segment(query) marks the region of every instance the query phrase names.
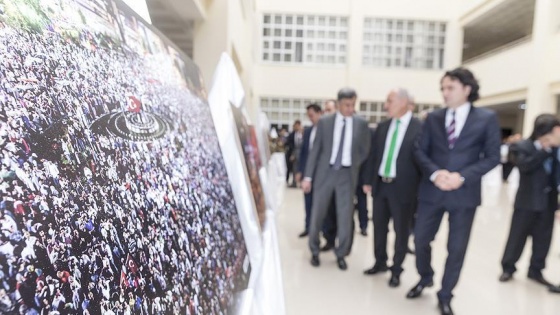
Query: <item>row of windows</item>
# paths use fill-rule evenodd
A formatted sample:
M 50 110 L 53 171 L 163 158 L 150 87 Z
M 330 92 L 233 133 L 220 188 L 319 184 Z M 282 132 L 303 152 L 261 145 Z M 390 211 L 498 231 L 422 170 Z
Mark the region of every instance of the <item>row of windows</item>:
M 295 120 L 299 120 L 303 122 L 307 121 L 306 110 L 307 104 L 316 103 L 322 106 L 325 100 L 317 99 L 286 98 L 266 97 L 260 98 L 260 105 L 263 112 L 267 114 L 269 121 L 274 125 L 284 125 L 291 126 Z M 384 102 L 376 102 L 362 101 L 359 105 L 358 115 L 363 116 L 370 124 L 376 124 L 388 118 L 383 107 Z M 430 104 L 417 104 L 414 110 L 414 114 L 417 118 L 424 112 L 433 110 L 441 107 L 440 105 Z
M 346 63 L 346 59 L 348 30 L 348 21 L 345 17 L 311 16 L 275 15 L 264 15 L 263 33 L 262 56 L 264 61 L 280 62 L 285 63 L 317 63 L 342 64 Z
M 262 46 L 262 60 L 267 62 L 295 64 L 346 64 L 349 31 L 347 18 L 338 16 L 325 16 L 274 14 L 265 14 L 263 19 Z M 439 69 L 443 68 L 444 53 L 446 30 L 446 22 L 412 20 L 365 18 L 362 41 L 363 45 L 362 64 L 379 67 L 404 68 Z
M 363 64 L 381 67 L 395 67 L 429 69 L 443 69 L 446 24 L 442 22 L 410 21 L 405 21 L 386 19 L 366 18 L 364 26 L 363 49 Z

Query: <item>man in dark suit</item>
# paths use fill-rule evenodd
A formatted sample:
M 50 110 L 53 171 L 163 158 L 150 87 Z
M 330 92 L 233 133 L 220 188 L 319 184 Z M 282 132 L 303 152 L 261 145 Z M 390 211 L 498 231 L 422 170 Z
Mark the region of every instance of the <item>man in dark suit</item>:
M 389 221 L 393 218 L 393 225 L 396 236 L 391 278 L 389 282 L 389 287 L 396 287 L 400 285 L 400 276 L 403 270 L 402 266 L 408 249 L 409 228 L 414 209 L 421 172 L 414 158 L 414 152 L 421 129 L 421 122 L 413 116 L 409 106 L 410 97 L 406 89 L 398 88 L 390 92 L 384 105 L 389 119 L 380 123 L 373 138 L 370 155 L 366 164 L 366 172 L 367 183 L 363 188 L 365 192 L 371 192 L 374 200 L 373 213 L 374 235 L 374 249 L 375 263 L 373 267 L 365 271 L 365 275 L 373 275 L 387 270 L 387 238 Z
M 532 237 L 533 250 L 528 274 L 529 278 L 548 287 L 552 286 L 542 275 L 551 242 L 554 223 L 554 214 L 558 207 L 558 186 L 557 177 L 559 169 L 558 150 L 553 148 L 554 142 L 551 136 L 554 130 L 560 131 L 560 121 L 553 114 L 542 114 L 536 118 L 533 132 L 530 138 L 513 144 L 510 146 L 512 162 L 518 167 L 520 175 L 519 186 L 516 197 L 510 232 L 502 262 L 503 272 L 499 279 L 503 283 L 511 280 L 516 269 L 515 265 L 522 253 L 528 236 Z
M 316 127 L 318 122 L 322 115 L 322 111 L 320 106 L 316 104 L 311 104 L 306 107 L 308 117 L 312 123 L 312 126 L 304 129 L 303 136 L 303 141 L 299 158 L 298 169 L 296 176 L 297 181 L 300 182 L 302 174 L 305 172 L 305 168 L 310 150 L 312 149 L 316 134 Z M 309 226 L 311 216 L 312 200 L 312 192 L 304 193 L 305 205 L 305 229 L 299 236 L 300 238 L 308 236 Z
M 288 185 L 291 187 L 297 187 L 296 180 L 296 175 L 294 171 L 294 166 L 296 163 L 296 156 L 293 154 L 296 150 L 296 135 L 300 132 L 301 124 L 301 120 L 296 120 L 293 125 L 293 131 L 288 135 L 285 148 L 286 152 L 285 154 L 287 170 L 286 183 L 289 183 L 290 172 L 292 175 L 292 184 Z
M 479 85 L 471 72 L 463 67 L 445 73 L 441 81 L 441 90 L 447 107 L 430 113 L 424 122 L 416 156 L 423 173 L 418 194 L 417 220 L 415 230 L 416 266 L 422 280 L 407 293 L 407 298 L 415 298 L 421 295 L 424 288 L 432 286 L 434 272 L 431 266 L 431 246 L 445 212 L 449 214 L 448 254 L 441 289 L 438 293 L 439 307 L 442 314 L 453 314 L 450 304 L 452 297 L 452 292 L 458 281 L 463 264 L 476 208 L 481 204 L 481 177 L 495 167 L 500 162 L 500 129 L 496 113 L 487 109 L 473 107 L 472 103 L 479 98 Z
M 313 187 L 313 205 L 311 213 L 309 244 L 312 254 L 311 265 L 319 266 L 320 239 L 319 235 L 331 201 L 334 197 L 336 207 L 338 244 L 335 250 L 338 267 L 342 270 L 347 270 L 347 265 L 344 258 L 349 254 L 352 240 L 353 199 L 358 179 L 361 164 L 367 159 L 370 145 L 370 133 L 366 121 L 354 115 L 354 111 L 357 95 L 353 89 L 346 88 L 339 91 L 338 96 L 338 112 L 334 115 L 330 115 L 321 119 L 317 125 L 317 132 L 313 147 L 308 158 L 302 188 L 308 194 Z

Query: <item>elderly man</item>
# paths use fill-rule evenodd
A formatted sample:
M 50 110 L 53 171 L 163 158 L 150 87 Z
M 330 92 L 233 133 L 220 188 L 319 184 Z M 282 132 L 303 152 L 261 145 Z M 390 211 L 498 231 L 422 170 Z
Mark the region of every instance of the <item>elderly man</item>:
M 393 219 L 393 226 L 396 236 L 391 278 L 388 286 L 397 287 L 400 283 L 400 275 L 403 270 L 402 265 L 407 252 L 410 223 L 413 214 L 421 172 L 414 158 L 415 144 L 421 130 L 421 122 L 412 115 L 410 104 L 412 99 L 408 91 L 402 88 L 394 88 L 388 95 L 384 107 L 387 112 L 388 119 L 380 123 L 373 137 L 371 152 L 365 167 L 366 183 L 363 188 L 365 192 L 371 192 L 374 199 L 373 215 L 374 233 L 374 249 L 375 263 L 373 267 L 365 271 L 365 275 L 373 275 L 387 270 L 387 239 L 389 220 Z

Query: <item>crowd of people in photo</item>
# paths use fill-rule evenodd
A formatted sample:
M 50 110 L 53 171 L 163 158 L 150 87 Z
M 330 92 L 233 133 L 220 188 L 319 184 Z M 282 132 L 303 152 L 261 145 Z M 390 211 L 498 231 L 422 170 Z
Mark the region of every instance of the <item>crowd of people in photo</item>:
M 2 151 L 0 177 L 0 313 L 47 314 L 225 314 L 232 304 L 234 292 L 246 285 L 249 271 L 244 267 L 246 249 L 229 183 L 208 106 L 185 87 L 171 57 L 141 56 L 124 50 L 110 37 L 82 29 L 76 38 L 54 32 L 52 27 L 40 33 L 15 29 L 0 21 L 0 147 Z M 142 106 L 170 122 L 172 129 L 162 138 L 149 142 L 133 142 L 112 135 L 93 132 L 89 127 L 96 120 L 105 115 L 126 110 L 129 94 L 142 99 Z

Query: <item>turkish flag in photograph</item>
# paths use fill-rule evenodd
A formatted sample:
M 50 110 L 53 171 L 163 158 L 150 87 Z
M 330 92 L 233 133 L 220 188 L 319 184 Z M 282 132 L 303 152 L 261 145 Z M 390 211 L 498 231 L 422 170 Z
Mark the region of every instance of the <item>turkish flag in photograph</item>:
M 138 267 L 137 265 L 130 254 L 128 254 L 126 262 L 126 266 L 131 273 L 136 274 L 138 271 Z
M 141 101 L 137 98 L 134 96 L 128 96 L 128 104 L 127 108 L 129 112 L 137 113 L 141 111 Z

